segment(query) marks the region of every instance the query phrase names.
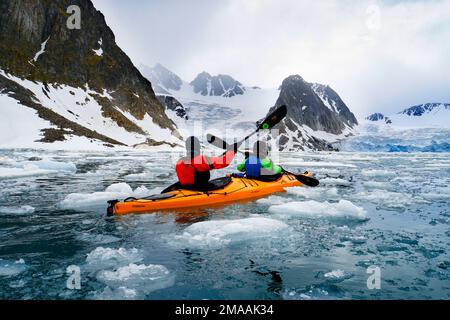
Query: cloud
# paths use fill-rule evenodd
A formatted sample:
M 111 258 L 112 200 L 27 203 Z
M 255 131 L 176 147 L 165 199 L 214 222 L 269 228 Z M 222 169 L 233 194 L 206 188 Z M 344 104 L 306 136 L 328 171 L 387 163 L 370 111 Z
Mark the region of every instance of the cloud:
M 217 1 L 195 0 L 139 1 L 95 0 L 93 4 L 105 14 L 108 23 L 115 33 L 118 43 L 130 56 L 136 64 L 143 63 L 149 65 L 160 62 L 189 82 L 201 71 L 230 74 L 245 84 L 276 88 L 287 75 L 299 73 L 308 81 L 330 84 L 341 96 L 351 109 L 361 116 L 373 111 L 393 112 L 410 105 L 426 102 L 450 102 L 450 14 L 450 0 L 436 1 L 383 1 L 365 0 L 361 1 L 339 0 L 331 1 L 281 0 L 233 0 Z

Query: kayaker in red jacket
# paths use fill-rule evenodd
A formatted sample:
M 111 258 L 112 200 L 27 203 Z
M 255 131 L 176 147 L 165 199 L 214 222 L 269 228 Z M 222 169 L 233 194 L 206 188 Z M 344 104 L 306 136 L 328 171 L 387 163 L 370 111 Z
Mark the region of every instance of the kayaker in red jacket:
M 201 148 L 200 141 L 195 137 L 191 136 L 186 141 L 186 149 L 187 155 L 179 160 L 176 165 L 176 172 L 179 180 L 179 184 L 185 188 L 201 190 L 207 188 L 210 177 L 210 171 L 227 167 L 232 161 L 237 151 L 239 144 L 234 144 L 230 150 L 228 150 L 222 155 L 218 157 L 209 157 L 201 154 Z

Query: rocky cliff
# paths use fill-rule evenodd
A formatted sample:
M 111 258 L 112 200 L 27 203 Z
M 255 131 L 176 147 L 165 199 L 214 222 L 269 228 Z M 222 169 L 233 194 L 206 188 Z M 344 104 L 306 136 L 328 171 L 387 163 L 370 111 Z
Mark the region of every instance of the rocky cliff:
M 334 150 L 330 143 L 334 140 L 349 134 L 351 134 L 351 130 L 358 124 L 356 118 L 335 91 L 328 86 L 308 83 L 300 75 L 293 75 L 286 78 L 283 82 L 280 88 L 280 95 L 273 109 L 282 105 L 286 105 L 288 109 L 287 118 L 274 128 L 279 130 L 278 141 L 281 150 Z
M 63 139 L 70 131 L 72 135 L 85 136 L 112 144 L 121 144 L 128 145 L 149 139 L 154 140 L 171 139 L 172 135 L 177 136 L 176 126 L 167 116 L 164 108 L 155 96 L 151 84 L 135 67 L 129 58 L 116 44 L 114 34 L 108 26 L 102 13 L 96 10 L 90 0 L 0 0 L 0 91 L 11 98 L 18 100 L 25 106 L 37 110 L 39 117 L 50 122 L 53 128 L 42 128 L 43 141 L 51 142 L 57 139 Z M 70 16 L 66 9 L 72 5 L 78 6 L 81 11 L 81 29 L 69 29 L 66 22 Z M 92 124 L 97 117 L 103 117 L 98 126 Z M 160 132 L 155 137 L 152 128 L 157 128 Z M 116 132 L 113 138 L 108 134 L 112 131 Z M 126 134 L 130 137 L 122 139 Z

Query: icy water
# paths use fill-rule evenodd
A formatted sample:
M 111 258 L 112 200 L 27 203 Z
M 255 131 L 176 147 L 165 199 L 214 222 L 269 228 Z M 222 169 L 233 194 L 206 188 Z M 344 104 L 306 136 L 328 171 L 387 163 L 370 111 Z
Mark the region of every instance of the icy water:
M 177 154 L 144 152 L 122 153 L 98 153 L 15 151 L 2 150 L 0 157 L 0 299 L 436 299 L 450 299 L 450 157 L 446 154 L 342 153 L 285 153 L 280 160 L 286 168 L 296 171 L 312 170 L 322 182 L 319 188 L 298 187 L 259 201 L 184 214 L 164 213 L 105 218 L 106 200 L 154 193 L 173 182 L 173 164 Z M 80 267 L 81 290 L 67 289 L 67 268 L 72 265 Z M 381 288 L 370 290 L 367 285 L 369 267 L 379 267 Z

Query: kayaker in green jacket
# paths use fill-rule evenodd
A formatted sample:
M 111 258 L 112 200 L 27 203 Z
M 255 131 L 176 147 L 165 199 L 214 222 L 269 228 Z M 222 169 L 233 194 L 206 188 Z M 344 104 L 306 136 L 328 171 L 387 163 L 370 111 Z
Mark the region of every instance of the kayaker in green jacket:
M 272 160 L 268 157 L 269 153 L 269 149 L 267 143 L 260 141 L 256 141 L 253 147 L 253 154 L 251 154 L 246 158 L 244 162 L 240 163 L 236 168 L 241 172 L 246 172 L 246 177 L 254 179 L 259 179 L 264 178 L 268 176 L 279 176 L 282 172 L 282 168 L 279 166 L 274 164 Z

